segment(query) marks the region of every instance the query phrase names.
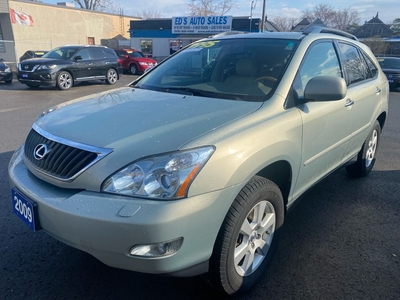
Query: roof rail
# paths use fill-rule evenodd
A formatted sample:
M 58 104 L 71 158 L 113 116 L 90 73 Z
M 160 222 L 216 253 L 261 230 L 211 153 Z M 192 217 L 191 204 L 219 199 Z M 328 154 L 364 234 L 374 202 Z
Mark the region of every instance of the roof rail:
M 310 26 L 312 27 L 308 27 L 303 30 L 303 34 L 318 33 L 329 33 L 334 34 L 348 38 L 358 41 L 358 38 L 355 36 L 351 34 L 344 31 L 332 28 L 330 28 L 322 26 Z

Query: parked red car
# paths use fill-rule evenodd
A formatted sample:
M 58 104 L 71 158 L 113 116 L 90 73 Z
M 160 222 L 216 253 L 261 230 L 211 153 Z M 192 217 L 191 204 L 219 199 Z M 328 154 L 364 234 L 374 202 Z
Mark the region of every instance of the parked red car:
M 114 49 L 119 59 L 119 63 L 123 66 L 124 71 L 128 71 L 132 74 L 139 74 L 144 73 L 147 68 L 155 66 L 157 63 L 156 61 L 143 55 L 140 51 L 132 49 Z

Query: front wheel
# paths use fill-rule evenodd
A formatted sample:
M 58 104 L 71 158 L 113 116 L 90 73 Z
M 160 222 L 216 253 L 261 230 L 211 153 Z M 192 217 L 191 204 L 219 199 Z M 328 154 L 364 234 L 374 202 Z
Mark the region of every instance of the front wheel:
M 115 69 L 109 69 L 107 72 L 106 79 L 106 83 L 112 85 L 116 83 L 118 78 L 118 75 Z
M 130 73 L 134 75 L 136 75 L 138 71 L 137 70 L 137 69 L 136 65 L 132 63 L 129 67 Z
M 284 220 L 284 204 L 281 192 L 277 185 L 271 181 L 262 177 L 254 176 L 239 193 L 227 214 L 218 235 L 213 254 L 210 260 L 209 271 L 204 277 L 213 287 L 229 295 L 250 289 L 262 278 L 272 258 L 277 247 L 279 232 Z
M 375 121 L 374 127 L 368 136 L 363 145 L 359 153 L 358 154 L 357 161 L 353 164 L 346 167 L 346 171 L 348 172 L 350 176 L 355 177 L 364 177 L 371 172 L 375 162 L 380 138 L 381 128 L 379 122 Z
M 58 74 L 56 83 L 58 88 L 61 90 L 67 90 L 71 88 L 73 84 L 73 80 L 72 76 L 69 72 L 63 71 L 62 71 Z

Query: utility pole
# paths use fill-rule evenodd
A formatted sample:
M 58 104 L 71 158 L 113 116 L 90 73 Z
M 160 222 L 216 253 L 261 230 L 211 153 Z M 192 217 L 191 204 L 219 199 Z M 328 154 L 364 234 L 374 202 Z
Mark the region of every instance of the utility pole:
M 261 21 L 261 32 L 264 32 L 265 24 L 265 16 L 266 4 L 266 0 L 263 0 L 263 7 Z

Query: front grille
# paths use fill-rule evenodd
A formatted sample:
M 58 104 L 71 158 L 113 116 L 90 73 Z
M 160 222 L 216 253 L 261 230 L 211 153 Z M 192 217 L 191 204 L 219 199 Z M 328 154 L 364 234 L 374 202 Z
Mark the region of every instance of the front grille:
M 39 65 L 30 64 L 26 64 L 22 63 L 18 65 L 18 67 L 19 71 L 32 72 L 36 70 L 36 69 Z
M 390 79 L 399 79 L 400 78 L 400 74 L 387 74 L 387 78 Z
M 64 181 L 71 181 L 81 173 L 100 159 L 112 151 L 109 149 L 96 148 L 88 149 L 84 148 L 91 148 L 90 146 L 78 144 L 71 141 L 69 146 L 67 140 L 57 141 L 58 138 L 54 137 L 49 134 L 47 137 L 43 135 L 45 132 L 38 133 L 35 129 L 32 128 L 26 140 L 24 150 L 25 158 L 33 168 L 40 172 Z M 36 151 L 37 153 L 38 146 L 43 148 L 44 145 L 47 150 L 42 159 L 34 156 Z

